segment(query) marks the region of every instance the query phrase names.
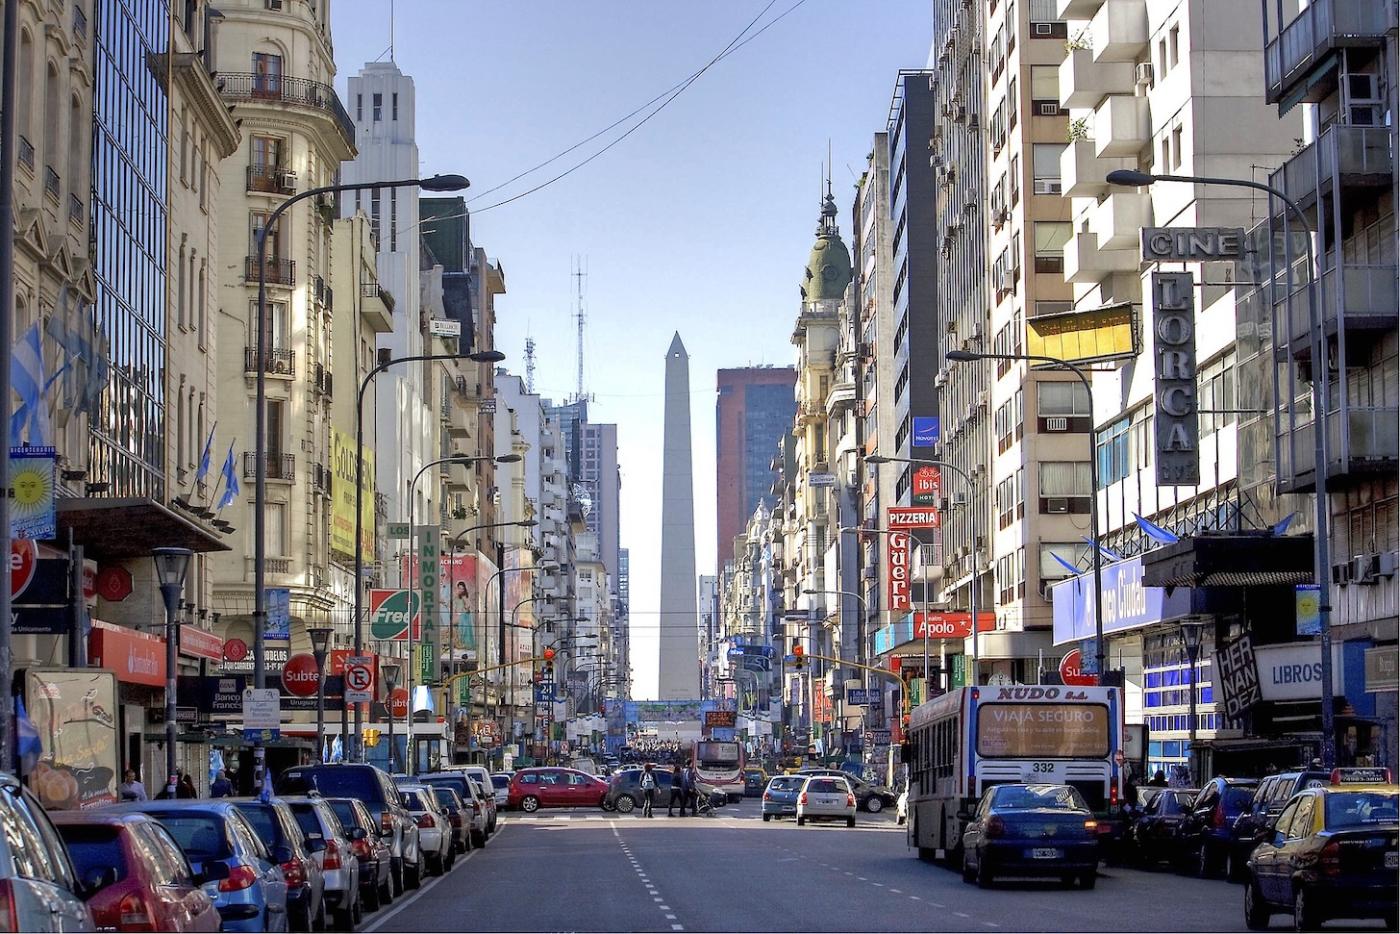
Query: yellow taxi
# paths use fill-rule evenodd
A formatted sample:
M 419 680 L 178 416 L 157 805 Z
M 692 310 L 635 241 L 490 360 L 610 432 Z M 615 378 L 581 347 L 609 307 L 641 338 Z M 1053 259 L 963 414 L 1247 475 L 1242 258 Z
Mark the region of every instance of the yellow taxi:
M 1304 789 L 1291 798 L 1260 845 L 1249 855 L 1244 918 L 1250 930 L 1266 930 L 1274 913 L 1292 912 L 1295 930 L 1316 931 L 1323 922 L 1336 918 L 1383 918 L 1391 931 L 1399 928 L 1397 874 L 1400 869 L 1400 785 L 1394 784 L 1389 770 L 1381 768 L 1334 769 L 1328 785 Z

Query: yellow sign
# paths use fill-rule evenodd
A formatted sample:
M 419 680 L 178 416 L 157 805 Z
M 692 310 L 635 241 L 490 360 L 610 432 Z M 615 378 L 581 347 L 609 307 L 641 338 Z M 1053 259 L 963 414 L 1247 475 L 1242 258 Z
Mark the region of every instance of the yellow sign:
M 356 460 L 353 438 L 347 433 L 332 429 L 332 470 L 330 547 L 332 551 L 349 556 L 354 556 L 355 494 Z M 364 555 L 374 556 L 375 528 L 375 471 L 374 452 L 368 447 L 363 447 L 361 519 L 362 523 L 361 548 Z
M 1027 321 L 1027 354 L 1034 356 L 1049 356 L 1075 363 L 1086 363 L 1133 358 L 1140 352 L 1140 338 L 1133 306 L 1129 302 L 1082 311 L 1070 311 L 1033 317 Z

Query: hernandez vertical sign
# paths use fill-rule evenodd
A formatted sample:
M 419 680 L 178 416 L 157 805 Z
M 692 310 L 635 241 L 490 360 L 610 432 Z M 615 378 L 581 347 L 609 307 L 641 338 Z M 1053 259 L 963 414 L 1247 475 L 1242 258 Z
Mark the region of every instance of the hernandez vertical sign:
M 1153 327 L 1154 337 L 1155 456 L 1157 484 L 1167 486 L 1194 486 L 1200 483 L 1198 403 L 1196 392 L 1196 342 L 1194 324 L 1194 276 L 1188 272 L 1153 272 L 1152 279 Z

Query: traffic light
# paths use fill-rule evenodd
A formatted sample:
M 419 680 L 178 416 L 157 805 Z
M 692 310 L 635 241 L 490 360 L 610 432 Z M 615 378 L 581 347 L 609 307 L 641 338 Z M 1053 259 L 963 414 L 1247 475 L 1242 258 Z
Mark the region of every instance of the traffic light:
M 794 663 L 794 667 L 799 670 L 804 668 L 805 662 L 804 649 L 800 644 L 793 647 Z
M 555 650 L 551 648 L 545 648 L 542 654 L 544 660 L 541 671 L 541 680 L 545 683 L 552 683 L 554 679 L 553 660 L 555 656 Z
M 380 741 L 381 731 L 373 728 L 366 728 L 363 732 L 364 745 L 368 748 L 376 748 Z

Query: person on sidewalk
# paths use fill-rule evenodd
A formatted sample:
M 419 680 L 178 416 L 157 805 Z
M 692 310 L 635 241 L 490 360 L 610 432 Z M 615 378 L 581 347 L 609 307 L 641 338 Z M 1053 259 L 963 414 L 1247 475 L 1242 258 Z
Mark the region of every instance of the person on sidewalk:
M 668 804 L 668 817 L 675 817 L 674 808 L 678 803 L 681 809 L 681 816 L 685 817 L 685 810 L 686 794 L 683 786 L 684 774 L 682 767 L 678 763 L 672 768 L 670 794 Z
M 642 816 L 649 818 L 654 816 L 653 811 L 657 785 L 652 762 L 647 762 L 644 766 L 643 773 L 639 780 L 639 784 L 643 797 L 643 803 Z
M 699 779 L 694 760 L 690 760 L 682 774 L 682 786 L 684 794 L 682 805 L 682 816 L 684 816 L 685 806 L 689 805 L 692 817 L 698 816 Z
M 148 801 L 148 795 L 143 783 L 138 780 L 136 773 L 133 769 L 128 768 L 124 774 L 124 781 L 119 787 L 119 797 L 121 801 Z
M 220 770 L 210 787 L 210 798 L 221 798 L 233 795 L 233 787 L 227 776 L 226 772 Z

